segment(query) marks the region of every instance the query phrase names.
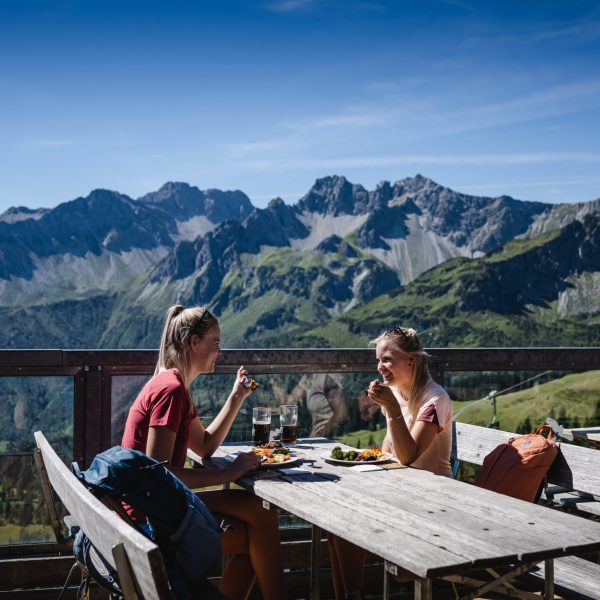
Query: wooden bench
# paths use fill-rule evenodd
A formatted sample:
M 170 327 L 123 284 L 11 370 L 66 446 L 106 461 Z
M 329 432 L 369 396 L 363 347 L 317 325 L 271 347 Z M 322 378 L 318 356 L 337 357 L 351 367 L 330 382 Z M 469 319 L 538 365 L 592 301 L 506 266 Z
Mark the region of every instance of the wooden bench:
M 600 509 L 600 452 L 594 449 L 584 448 L 563 443 L 559 454 L 548 475 L 548 481 L 556 490 L 560 490 L 559 497 L 548 492 L 547 498 L 562 506 L 572 506 L 581 513 L 598 514 Z M 554 572 L 555 592 L 565 598 L 598 600 L 600 596 L 600 566 L 594 562 L 576 557 L 566 557 L 554 560 Z M 461 423 L 454 423 L 452 459 L 481 466 L 485 456 L 501 443 L 518 434 Z M 544 584 L 544 567 L 539 567 L 526 574 L 525 579 L 531 582 Z M 552 535 L 552 523 L 548 522 L 548 535 Z
M 88 490 L 66 466 L 50 445 L 41 432 L 35 432 L 36 445 L 35 455 L 36 465 L 40 473 L 44 495 L 55 531 L 61 531 L 51 487 L 53 488 L 72 518 L 86 534 L 97 549 L 116 570 L 126 599 L 164 600 L 174 598 L 170 586 L 160 550 L 157 545 L 121 518 Z M 200 598 L 223 598 L 216 588 L 206 581 L 207 589 L 199 590 Z

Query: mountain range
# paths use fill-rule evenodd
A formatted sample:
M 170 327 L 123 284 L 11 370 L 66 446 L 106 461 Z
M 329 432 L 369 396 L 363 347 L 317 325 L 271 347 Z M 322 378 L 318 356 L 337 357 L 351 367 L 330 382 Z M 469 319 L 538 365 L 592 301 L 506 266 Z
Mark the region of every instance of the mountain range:
M 367 340 L 388 323 L 404 322 L 421 330 L 426 345 L 597 345 L 600 335 L 600 199 L 575 205 L 520 201 L 507 196 L 491 198 L 461 194 L 420 175 L 391 183 L 384 180 L 371 191 L 340 176 L 322 177 L 292 206 L 275 197 L 264 209 L 256 208 L 242 191 L 201 190 L 185 183 L 167 183 L 157 191 L 136 199 L 103 189 L 50 209 L 11 208 L 0 216 L 0 348 L 157 348 L 165 309 L 175 302 L 206 305 L 221 319 L 225 347 L 324 346 L 365 346 Z

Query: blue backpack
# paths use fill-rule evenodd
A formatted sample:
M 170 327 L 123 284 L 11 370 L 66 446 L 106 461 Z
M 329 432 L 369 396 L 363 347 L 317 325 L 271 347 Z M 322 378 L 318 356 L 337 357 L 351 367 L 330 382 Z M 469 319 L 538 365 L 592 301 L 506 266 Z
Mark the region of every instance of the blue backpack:
M 116 446 L 97 455 L 87 470 L 79 471 L 75 462 L 73 468 L 78 478 L 93 492 L 100 497 L 105 496 L 121 501 L 142 512 L 147 516 L 149 528 L 139 527 L 141 531 L 156 542 L 161 551 L 174 593 L 179 598 L 186 598 L 196 594 L 198 589 L 205 587 L 207 574 L 217 563 L 220 557 L 220 541 L 221 529 L 204 503 L 183 483 L 161 463 L 136 450 Z M 81 541 L 75 548 L 86 547 Z

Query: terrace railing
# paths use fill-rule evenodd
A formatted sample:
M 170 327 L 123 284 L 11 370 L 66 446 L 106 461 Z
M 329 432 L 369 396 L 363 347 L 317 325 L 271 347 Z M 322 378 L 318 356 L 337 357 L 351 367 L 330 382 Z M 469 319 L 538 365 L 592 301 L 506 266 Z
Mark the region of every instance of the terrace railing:
M 33 431 L 39 427 L 38 415 L 30 412 L 65 410 L 64 426 L 58 426 L 67 441 L 64 459 L 77 461 L 85 467 L 95 455 L 115 442 L 115 387 L 120 387 L 123 377 L 149 377 L 153 372 L 158 352 L 151 350 L 0 350 L 0 416 L 0 429 L 21 428 L 19 436 L 33 447 Z M 600 347 L 579 348 L 428 348 L 431 359 L 430 367 L 434 378 L 442 383 L 457 372 L 479 372 L 502 371 L 540 372 L 551 370 L 566 372 L 600 370 Z M 376 361 L 373 349 L 245 349 L 241 350 L 225 350 L 216 367 L 216 374 L 233 374 L 242 363 L 253 375 L 297 375 L 315 373 L 375 373 Z M 14 470 L 15 461 L 27 459 L 28 447 L 0 438 L 0 491 L 0 548 L 8 543 L 1 539 L 2 526 L 8 526 L 2 512 L 14 496 L 19 509 L 26 512 L 27 494 L 10 478 L 9 468 Z M 48 404 L 39 403 L 28 412 L 27 392 L 15 392 L 9 383 L 17 378 L 34 379 L 47 377 L 67 382 L 48 398 Z M 72 394 L 72 403 L 64 396 L 59 403 L 55 395 Z M 30 477 L 17 469 L 13 478 Z M 22 542 L 29 541 L 26 535 Z

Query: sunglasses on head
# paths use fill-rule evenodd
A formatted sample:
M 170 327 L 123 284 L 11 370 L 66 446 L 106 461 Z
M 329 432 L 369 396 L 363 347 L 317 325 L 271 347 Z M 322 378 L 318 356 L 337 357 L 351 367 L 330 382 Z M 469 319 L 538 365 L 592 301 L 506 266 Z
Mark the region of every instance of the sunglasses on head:
M 197 323 L 195 327 L 194 328 L 195 331 L 200 331 L 201 324 L 202 324 L 205 319 L 206 318 L 212 315 L 211 314 L 207 309 L 205 309 Z
M 388 335 L 399 335 L 405 339 L 408 339 L 408 337 L 401 327 L 402 326 L 396 325 L 382 330 L 379 334 L 379 336 Z

